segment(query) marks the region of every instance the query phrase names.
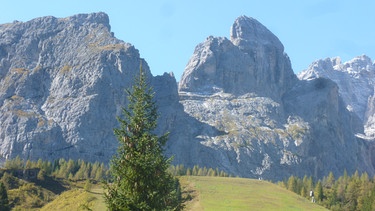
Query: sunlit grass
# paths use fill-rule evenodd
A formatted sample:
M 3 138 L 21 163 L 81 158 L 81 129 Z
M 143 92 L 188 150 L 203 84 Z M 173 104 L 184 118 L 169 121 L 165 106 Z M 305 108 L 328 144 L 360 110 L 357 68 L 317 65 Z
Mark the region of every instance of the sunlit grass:
M 326 209 L 298 195 L 272 183 L 264 181 L 240 178 L 216 177 L 202 177 L 184 176 L 179 178 L 183 191 L 183 197 L 185 201 L 185 210 L 204 211 L 216 210 L 214 211 L 226 210 L 236 211 L 239 210 L 255 210 L 259 211 L 266 210 L 286 210 L 290 211 L 297 210 L 302 210 L 317 211 Z M 52 202 L 41 209 L 42 211 L 51 210 L 65 210 L 69 211 L 76 210 L 92 210 L 97 211 L 106 210 L 106 207 L 103 196 L 103 190 L 101 185 L 97 184 L 96 186 L 92 187 L 90 191 L 86 191 L 82 188 L 78 188 L 74 190 L 70 190 L 63 193 Z
M 190 184 L 196 188 L 198 200 L 193 201 L 193 205 L 197 207 L 196 203 L 199 203 L 202 210 L 264 210 L 326 210 L 326 209 L 310 202 L 310 201 L 276 185 L 266 181 L 262 181 L 239 178 L 207 177 L 186 177 L 182 179 L 184 184 Z M 191 205 L 187 202 L 187 209 Z
M 101 211 L 106 210 L 106 207 L 104 201 L 102 189 L 100 186 L 94 186 L 91 190 L 87 191 L 83 189 L 77 189 L 66 191 L 60 195 L 52 202 L 43 207 L 41 211 L 57 210 L 66 211 L 73 211 L 86 210 Z

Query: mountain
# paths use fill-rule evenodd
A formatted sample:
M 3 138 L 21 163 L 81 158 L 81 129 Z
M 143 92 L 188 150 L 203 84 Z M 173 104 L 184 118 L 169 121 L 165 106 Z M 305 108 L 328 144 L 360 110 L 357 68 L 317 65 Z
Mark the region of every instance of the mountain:
M 0 25 L 0 75 L 1 79 L 0 96 L 0 111 L 1 136 L 0 153 L 4 159 L 13 158 L 18 155 L 27 159 L 55 159 L 61 157 L 94 161 L 99 160 L 108 161 L 117 147 L 112 129 L 117 126 L 116 116 L 121 114 L 121 107 L 127 102 L 123 90 L 130 86 L 141 62 L 147 74 L 151 76 L 148 66 L 139 56 L 139 52 L 130 44 L 116 39 L 110 31 L 109 18 L 105 13 L 85 14 L 64 18 L 44 17 L 25 22 L 17 22 Z
M 205 42 L 198 45 L 185 70 L 179 84 L 179 91 L 182 92 L 208 93 L 209 94 L 222 91 L 236 95 L 242 95 L 248 93 L 256 93 L 262 96 L 271 96 L 278 99 L 291 87 L 295 79 L 288 56 L 284 52 L 284 47 L 277 37 L 273 34 L 264 26 L 256 20 L 241 15 L 235 22 L 231 28 L 230 40 L 224 37 L 208 37 Z
M 374 170 L 367 149 L 369 143 L 356 137 L 354 134 L 363 132 L 363 126 L 357 116 L 347 110 L 339 94 L 337 85 L 332 81 L 318 78 L 310 81 L 298 80 L 294 74 L 283 46 L 276 36 L 256 20 L 242 15 L 232 25 L 230 39 L 219 37 L 208 37 L 203 43 L 198 44 L 185 70 L 179 85 L 180 102 L 184 107 L 184 111 L 200 123 L 206 123 L 205 127 L 190 126 L 187 128 L 205 128 L 192 134 L 185 144 L 174 150 L 179 152 L 187 149 L 193 143 L 200 146 L 191 151 L 195 154 L 188 156 L 176 155 L 175 159 L 179 162 L 189 165 L 186 161 L 210 167 L 217 167 L 244 177 L 262 177 L 274 179 L 281 179 L 290 174 L 302 176 L 306 174 L 321 177 L 331 171 L 338 175 L 346 169 L 351 173 L 357 169 L 372 174 Z M 179 140 L 178 145 L 185 142 Z
M 375 64 L 366 54 L 355 58 L 349 61 L 342 63 L 340 57 L 333 58 L 329 58 L 322 60 L 317 60 L 310 65 L 307 70 L 302 71 L 298 76 L 301 80 L 309 80 L 322 77 L 323 78 L 328 78 L 334 81 L 338 86 L 340 95 L 343 99 L 348 110 L 353 112 L 358 115 L 365 127 L 365 133 L 368 138 L 375 138 L 375 114 L 374 105 L 375 107 L 374 98 L 375 76 Z
M 66 18 L 42 17 L 26 22 L 17 22 L 0 25 L 0 142 L 0 154 L 4 160 L 18 156 L 27 159 L 47 159 L 68 158 L 108 162 L 117 147 L 117 142 L 112 130 L 119 125 L 115 117 L 121 115 L 121 108 L 127 104 L 124 89 L 131 87 L 134 78 L 139 72 L 139 65 L 142 65 L 153 87 L 160 114 L 159 123 L 156 133 L 171 132 L 165 154 L 174 156 L 174 163 L 191 167 L 197 165 L 220 169 L 237 176 L 278 180 L 294 175 L 298 176 L 311 175 L 319 179 L 331 171 L 338 176 L 346 170 L 351 173 L 358 169 L 374 175 L 373 157 L 370 142 L 355 135 L 364 133 L 363 121 L 357 114 L 348 110 L 345 101 L 341 98 L 337 84 L 328 79 L 299 80 L 292 70 L 290 61 L 280 40 L 264 26 L 253 18 L 242 16 L 236 19 L 230 30 L 230 38 L 211 36 L 197 46 L 178 85 L 172 73 L 159 76 L 152 76 L 150 69 L 135 47 L 116 38 L 110 30 L 109 17 L 103 13 L 77 15 Z

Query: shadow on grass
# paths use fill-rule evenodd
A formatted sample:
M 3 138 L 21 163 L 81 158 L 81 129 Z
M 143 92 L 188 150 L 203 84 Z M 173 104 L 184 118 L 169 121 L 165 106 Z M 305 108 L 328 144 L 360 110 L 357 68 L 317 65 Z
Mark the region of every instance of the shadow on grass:
M 59 195 L 60 194 L 68 189 L 66 184 L 61 180 L 55 179 L 51 177 L 45 176 L 44 180 L 36 180 L 31 182 L 34 182 L 37 186 L 41 186 L 41 187 L 46 189 L 54 193 L 55 194 Z

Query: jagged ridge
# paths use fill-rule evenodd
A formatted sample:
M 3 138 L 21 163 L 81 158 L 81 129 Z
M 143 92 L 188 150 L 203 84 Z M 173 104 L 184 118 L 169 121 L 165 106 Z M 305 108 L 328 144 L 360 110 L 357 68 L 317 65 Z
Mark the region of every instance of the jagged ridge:
M 329 58 L 322 60 L 317 60 L 310 65 L 307 70 L 302 72 L 297 76 L 302 80 L 309 80 L 321 77 L 329 78 L 339 85 L 339 92 L 346 104 L 348 110 L 354 112 L 361 120 L 365 126 L 365 132 L 368 137 L 375 137 L 375 125 L 373 124 L 375 116 L 374 111 L 374 104 L 373 100 L 375 80 L 375 65 L 369 57 L 365 55 L 363 55 L 352 59 L 352 60 L 342 63 L 340 57 L 333 58 Z

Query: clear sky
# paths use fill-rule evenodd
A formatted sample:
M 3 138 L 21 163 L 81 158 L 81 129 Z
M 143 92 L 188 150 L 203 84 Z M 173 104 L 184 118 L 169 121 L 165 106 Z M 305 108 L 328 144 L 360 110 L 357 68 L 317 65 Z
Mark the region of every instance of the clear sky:
M 9 23 L 15 20 L 22 21 L 27 21 L 37 17 L 46 16 L 65 17 L 80 13 L 103 12 L 109 14 L 112 30 L 117 38 L 133 44 L 140 51 L 141 57 L 146 59 L 154 75 L 160 75 L 166 72 L 174 72 L 178 82 L 197 44 L 204 41 L 207 36 L 224 36 L 229 38 L 229 30 L 235 19 L 239 16 L 244 15 L 255 18 L 275 34 L 284 45 L 285 49 L 291 60 L 294 72 L 300 72 L 317 59 L 340 56 L 344 62 L 356 56 L 364 54 L 375 60 L 375 0 L 229 0 L 151 0 L 147 1 L 123 0 L 32 0 L 0 0 L 0 23 Z

